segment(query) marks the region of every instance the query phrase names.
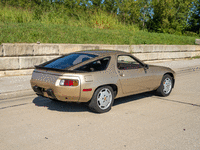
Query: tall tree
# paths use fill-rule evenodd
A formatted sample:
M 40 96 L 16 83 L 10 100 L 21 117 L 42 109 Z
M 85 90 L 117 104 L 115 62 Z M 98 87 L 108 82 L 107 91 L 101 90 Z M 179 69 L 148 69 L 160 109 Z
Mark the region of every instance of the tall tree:
M 139 24 L 142 29 L 146 28 L 146 23 L 150 20 L 152 19 L 152 11 L 153 13 L 152 9 L 153 10 L 151 6 L 152 3 L 151 2 L 153 1 L 149 0 L 141 0 L 140 3 L 141 13 L 140 20 L 141 20 L 140 24 Z
M 189 29 L 190 27 L 189 31 L 190 30 L 199 34 L 200 34 L 200 0 L 198 0 L 193 3 L 194 5 L 194 10 L 193 8 L 192 13 L 189 23 Z
M 102 6 L 102 2 L 104 1 L 100 0 L 90 0 L 92 3 L 94 9 L 100 9 Z
M 117 4 L 117 0 L 104 0 L 104 6 L 105 10 L 109 13 L 117 13 L 117 7 L 118 9 Z
M 141 11 L 140 2 L 135 0 L 119 0 L 118 3 L 118 7 L 119 9 L 118 14 L 121 20 L 122 21 L 126 23 L 129 23 L 134 24 L 139 22 L 140 21 Z
M 191 8 L 192 4 L 192 1 L 190 0 L 152 0 L 152 7 L 151 5 L 153 12 L 153 19 L 149 20 L 148 25 L 148 29 L 151 30 L 158 32 L 174 33 L 177 32 L 181 33 L 182 30 L 186 27 L 188 18 L 189 16 L 189 12 Z

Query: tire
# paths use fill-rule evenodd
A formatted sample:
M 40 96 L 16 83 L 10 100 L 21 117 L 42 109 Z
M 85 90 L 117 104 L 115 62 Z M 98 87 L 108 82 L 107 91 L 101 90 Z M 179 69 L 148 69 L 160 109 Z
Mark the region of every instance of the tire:
M 163 76 L 161 83 L 159 87 L 156 91 L 156 94 L 164 97 L 168 96 L 171 92 L 172 90 L 173 84 L 173 80 L 171 76 L 167 74 Z
M 114 94 L 113 89 L 109 86 L 105 86 L 98 88 L 94 93 L 92 98 L 89 104 L 89 108 L 93 111 L 99 113 L 103 113 L 107 112 L 112 109 L 111 108 L 113 104 L 114 100 Z

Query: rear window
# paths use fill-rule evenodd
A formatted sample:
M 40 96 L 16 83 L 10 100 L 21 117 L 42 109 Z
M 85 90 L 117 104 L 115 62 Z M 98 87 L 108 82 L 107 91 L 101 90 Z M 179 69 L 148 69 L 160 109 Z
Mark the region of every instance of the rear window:
M 73 66 L 79 63 L 83 62 L 92 58 L 97 57 L 97 55 L 88 54 L 84 54 L 74 53 L 76 54 L 72 54 L 56 59 L 55 61 L 51 62 L 43 67 L 58 69 L 65 69 L 69 67 Z

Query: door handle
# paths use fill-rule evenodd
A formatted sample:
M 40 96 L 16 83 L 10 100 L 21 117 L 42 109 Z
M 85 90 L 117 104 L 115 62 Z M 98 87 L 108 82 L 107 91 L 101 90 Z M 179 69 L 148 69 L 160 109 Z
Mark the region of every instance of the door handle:
M 125 76 L 124 73 L 119 73 L 120 76 L 123 77 Z

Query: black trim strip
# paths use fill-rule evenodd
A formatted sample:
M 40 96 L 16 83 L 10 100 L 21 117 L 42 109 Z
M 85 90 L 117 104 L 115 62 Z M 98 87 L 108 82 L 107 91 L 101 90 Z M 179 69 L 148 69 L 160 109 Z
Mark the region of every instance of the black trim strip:
M 38 65 L 39 66 L 35 66 L 36 69 L 41 69 L 46 71 L 50 70 L 51 71 L 56 71 L 70 73 L 83 73 L 87 71 L 81 71 L 73 70 L 61 69 L 49 68 Z

